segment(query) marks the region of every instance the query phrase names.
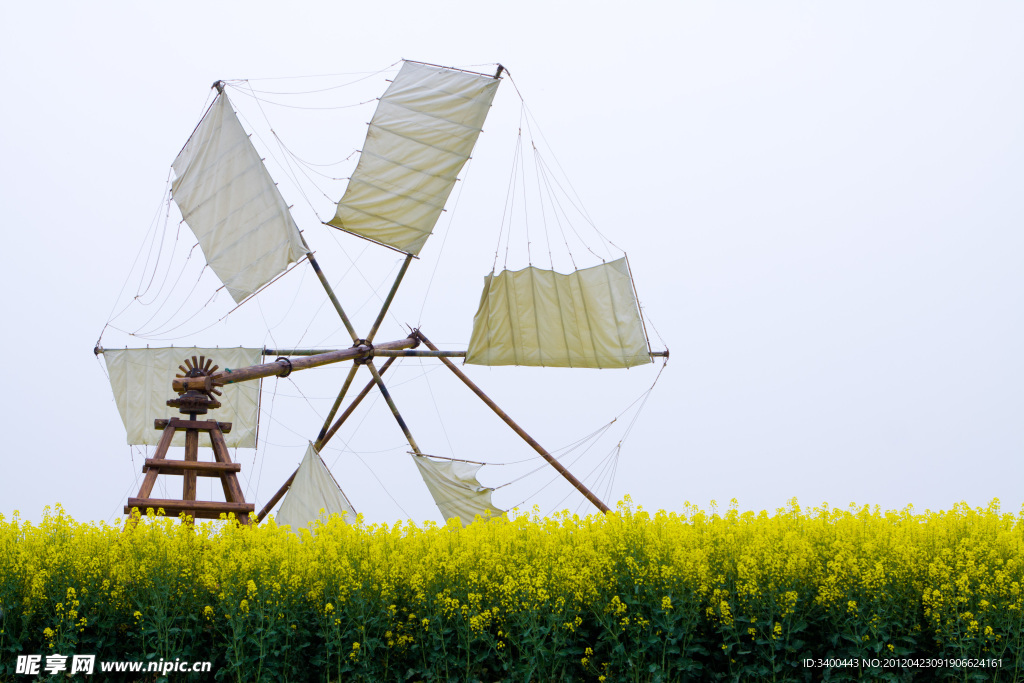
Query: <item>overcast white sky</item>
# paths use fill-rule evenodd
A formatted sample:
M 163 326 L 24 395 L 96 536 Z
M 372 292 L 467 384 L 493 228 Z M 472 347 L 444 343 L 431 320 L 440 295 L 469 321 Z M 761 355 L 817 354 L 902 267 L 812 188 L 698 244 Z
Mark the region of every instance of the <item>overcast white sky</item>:
M 1023 503 L 1024 237 L 1024 6 L 1017 2 L 695 3 L 237 3 L 180 2 L 102 4 L 8 3 L 0 13 L 0 59 L 6 95 L 0 113 L 0 185 L 7 259 L 0 274 L 6 369 L 0 512 L 38 520 L 45 505 L 60 502 L 79 519 L 112 520 L 137 488 L 143 450 L 129 448 L 101 365 L 91 353 L 160 203 L 170 163 L 195 126 L 214 80 L 373 72 L 404 58 L 457 66 L 506 64 L 558 162 L 602 233 L 629 253 L 642 305 L 673 356 L 621 451 L 609 503 L 628 493 L 647 510 L 738 499 L 741 509 L 775 509 L 794 496 L 804 505 L 862 503 L 935 509 L 999 498 L 1010 512 Z M 415 325 L 450 348 L 463 348 L 497 241 L 520 113 L 516 89 L 504 82 L 454 205 L 412 271 L 378 340 L 404 337 L 400 322 Z M 552 450 L 571 443 L 609 421 L 652 384 L 659 365 L 622 372 L 466 368 L 524 427 Z M 396 399 L 424 451 L 474 460 L 519 461 L 532 453 L 436 363 L 408 364 L 394 374 Z M 378 400 L 324 455 L 345 490 L 370 521 L 438 518 L 386 407 Z M 260 508 L 300 459 L 345 371 L 266 382 L 260 451 L 238 453 L 248 498 Z M 348 344 L 309 272 L 282 279 L 262 308 L 246 306 L 219 326 L 172 341 L 176 345 Z M 268 165 L 360 329 L 374 319 L 373 294 L 398 262 L 315 222 L 333 212 L 328 198 L 302 195 L 268 158 Z M 271 126 L 297 155 L 316 163 L 341 160 L 360 146 L 373 104 L 333 112 L 264 106 L 231 91 L 246 126 Z M 384 74 L 322 95 L 332 107 L 378 96 L 387 85 Z M 351 81 L 327 76 L 320 79 L 252 80 L 254 89 L 296 91 Z M 629 413 L 573 469 L 584 477 L 613 449 Z M 590 512 L 558 482 L 525 502 Z M 499 505 L 514 505 L 550 480 L 547 471 L 494 495 Z M 108 328 L 105 346 L 173 343 L 133 339 Z M 226 295 L 201 311 L 209 323 L 231 310 Z M 484 467 L 480 480 L 494 485 L 509 479 L 502 467 Z M 336 201 L 345 183 L 325 184 Z

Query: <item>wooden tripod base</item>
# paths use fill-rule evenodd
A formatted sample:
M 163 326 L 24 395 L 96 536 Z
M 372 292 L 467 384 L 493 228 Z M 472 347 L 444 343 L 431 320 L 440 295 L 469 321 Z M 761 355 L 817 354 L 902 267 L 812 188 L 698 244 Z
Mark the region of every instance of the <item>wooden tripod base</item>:
M 249 524 L 249 514 L 254 512 L 254 505 L 246 503 L 236 475 L 242 466 L 231 461 L 223 434 L 231 431 L 231 423 L 190 419 L 173 418 L 165 420 L 155 420 L 155 427 L 164 431 L 153 458 L 147 459 L 143 467 L 146 476 L 136 497 L 128 499 L 124 509 L 126 515 L 136 508 L 144 515 L 148 509 L 162 508 L 169 516 L 184 513 L 194 518 L 218 519 L 222 513 L 234 513 L 240 523 Z M 183 476 L 183 491 L 181 499 L 156 499 L 151 497 L 157 475 Z M 220 478 L 226 502 L 196 500 L 196 483 L 199 476 Z M 166 457 L 176 430 L 184 430 L 186 435 L 184 460 L 173 460 Z M 216 462 L 198 462 L 199 436 L 201 431 L 209 434 Z

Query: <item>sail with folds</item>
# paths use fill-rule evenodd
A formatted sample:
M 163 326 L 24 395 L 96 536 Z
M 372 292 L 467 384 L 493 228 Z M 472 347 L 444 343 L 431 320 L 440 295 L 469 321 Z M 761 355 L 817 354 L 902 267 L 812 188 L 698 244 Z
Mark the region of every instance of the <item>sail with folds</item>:
M 652 362 L 626 260 L 623 258 L 594 267 L 563 274 L 533 267 L 487 276 L 466 356 L 466 363 L 491 366 L 510 365 L 586 368 L 626 368 Z
M 239 303 L 283 272 L 289 264 L 302 258 L 308 251 L 284 200 L 236 116 L 226 94 L 221 93 L 217 98 L 181 152 L 172 164 L 176 177 L 172 184 L 172 196 L 185 220 L 198 239 L 208 264 L 223 284 L 235 302 Z
M 332 476 L 315 447 L 310 443 L 294 479 L 275 517 L 278 525 L 290 525 L 293 531 L 305 527 L 317 520 L 325 520 L 332 515 L 341 514 L 346 522 L 351 523 L 356 519 L 355 510 Z
M 136 349 L 105 349 L 103 354 L 116 404 L 126 430 L 128 445 L 157 445 L 163 432 L 154 429 L 154 420 L 183 416 L 175 409 L 167 406 L 167 400 L 175 398 L 172 382 L 186 358 L 204 356 L 222 369 L 247 367 L 261 362 L 262 348 L 217 348 L 171 347 Z M 257 427 L 260 382 L 243 382 L 222 387 L 223 395 L 217 398 L 223 406 L 211 413 L 211 419 L 232 423 L 232 430 L 224 435 L 227 447 L 255 448 L 257 443 Z M 185 432 L 177 431 L 172 442 L 172 446 L 184 446 Z M 200 432 L 200 444 L 210 446 L 208 433 Z
M 422 477 L 437 505 L 446 520 L 458 518 L 464 526 L 470 524 L 478 514 L 484 518 L 505 512 L 493 506 L 491 499 L 492 488 L 482 486 L 475 477 L 482 464 L 453 460 L 435 460 L 425 456 L 414 455 L 413 458 L 419 469 Z
M 406 61 L 380 100 L 369 127 L 359 161 L 330 225 L 417 256 L 434 227 L 457 178 L 476 142 L 500 81 L 493 77 Z

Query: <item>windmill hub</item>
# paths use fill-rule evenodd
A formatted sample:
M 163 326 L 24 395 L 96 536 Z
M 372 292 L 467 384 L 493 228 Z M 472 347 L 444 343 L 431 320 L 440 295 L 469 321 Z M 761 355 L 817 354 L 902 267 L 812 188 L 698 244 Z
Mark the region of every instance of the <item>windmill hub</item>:
M 368 347 L 369 351 L 365 356 L 354 360 L 354 364 L 358 365 L 362 364 L 364 365 L 370 362 L 374 358 L 373 345 L 369 340 L 363 339 L 359 339 L 353 344 L 353 348 L 362 346 L 364 347 Z
M 179 393 L 179 397 L 167 401 L 168 406 L 178 408 L 182 414 L 199 415 L 205 414 L 211 409 L 221 408 L 221 403 L 214 398 L 214 394 L 221 394 L 219 390 L 211 387 L 207 389 L 197 389 L 193 388 Z M 194 357 L 184 361 L 185 365 L 180 367 L 184 374 L 177 377 L 191 378 L 210 377 L 219 367 L 212 365 L 212 361 L 200 356 L 198 360 Z

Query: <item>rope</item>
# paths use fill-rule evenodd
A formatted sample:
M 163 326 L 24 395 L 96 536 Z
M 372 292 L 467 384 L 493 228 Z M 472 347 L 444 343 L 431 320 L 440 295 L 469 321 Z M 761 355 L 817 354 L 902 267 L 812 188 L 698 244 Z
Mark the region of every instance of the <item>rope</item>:
M 413 451 L 406 451 L 407 454 L 417 457 L 423 457 L 436 459 L 455 462 L 461 462 L 469 464 L 474 464 L 482 466 L 491 464 L 485 462 L 468 460 L 425 453 L 417 454 Z
M 163 325 L 169 324 L 180 312 L 189 301 L 189 299 L 201 280 L 206 269 L 205 265 L 183 301 L 170 317 Z M 140 329 L 130 335 L 135 336 L 153 339 L 149 335 L 161 334 L 172 331 L 185 324 L 184 322 L 173 328 L 165 329 L 158 327 L 154 330 L 148 332 L 144 332 Z M 147 326 L 162 309 L 162 306 L 145 322 L 143 323 L 141 327 Z M 200 309 L 205 308 L 212 300 L 212 296 Z
M 422 361 L 419 365 L 422 372 L 422 377 L 427 386 L 438 420 L 438 421 L 449 447 L 449 452 L 454 454 L 455 450 L 452 444 L 443 419 L 435 396 L 427 374 L 425 365 Z
M 259 459 L 259 468 L 257 472 L 255 493 L 253 498 L 258 497 L 262 478 L 263 467 L 266 460 L 266 443 L 264 439 L 263 451 L 262 456 L 258 450 L 254 451 L 253 458 L 253 467 L 255 470 L 256 464 L 256 460 Z M 272 392 L 269 412 L 265 412 L 271 422 L 276 422 L 280 424 L 273 416 L 276 400 L 277 389 L 280 382 L 274 382 L 274 386 Z M 248 493 L 251 487 L 251 480 L 247 478 L 246 485 L 246 497 L 249 498 Z M 269 437 L 270 425 L 267 426 L 265 437 Z M 261 399 L 260 412 L 263 413 Z M 262 395 L 262 385 L 260 392 Z
M 176 337 L 158 337 L 149 335 L 162 334 L 174 331 L 185 325 L 189 319 L 169 329 L 158 330 L 148 333 L 126 333 L 131 335 L 152 340 L 175 340 L 194 335 L 211 328 L 228 317 L 263 291 L 296 268 L 303 261 L 301 259 L 285 271 L 263 286 L 215 321 L 204 327 Z M 224 287 L 220 286 L 211 297 L 199 310 L 204 309 L 214 301 L 219 293 Z M 193 292 L 198 282 L 193 287 Z
M 296 382 L 288 376 L 286 376 L 291 384 L 314 413 L 319 420 L 323 421 L 323 416 L 320 412 L 305 395 L 301 390 Z
M 513 157 L 512 171 L 510 175 L 503 212 L 499 228 L 499 232 L 496 247 L 494 261 L 492 265 L 492 274 L 496 269 L 496 265 L 501 245 L 502 236 L 504 232 L 506 216 L 508 216 L 512 202 L 514 201 L 514 182 L 517 164 L 520 163 L 522 135 L 521 126 L 523 114 L 521 109 L 520 118 L 520 126 Z M 506 241 L 506 256 L 505 263 L 507 266 L 507 259 L 508 247 Z M 509 232 L 511 232 L 511 217 L 509 217 Z
M 338 454 L 349 453 L 375 454 L 390 453 L 397 451 L 407 452 L 408 445 L 407 441 L 395 446 L 376 450 L 361 449 L 358 451 L 351 449 L 346 443 L 345 448 L 340 448 L 329 446 L 325 446 L 322 452 L 333 452 Z
M 496 489 L 504 487 L 521 480 L 535 473 L 546 469 L 551 464 L 546 461 L 538 467 L 506 483 L 496 487 Z M 594 437 L 594 442 L 602 434 L 610 428 L 614 420 L 592 434 L 591 437 Z M 573 464 L 590 450 L 594 444 L 592 444 L 581 451 L 569 464 Z M 574 446 L 565 452 L 563 455 L 567 455 L 581 446 L 584 441 L 580 441 Z M 533 494 L 534 495 L 547 486 L 547 484 Z M 562 474 L 556 473 L 556 478 Z M 587 441 L 591 438 L 587 436 Z
M 402 61 L 399 60 L 382 69 L 374 71 L 339 72 L 335 73 L 291 76 L 236 79 L 225 79 L 225 83 L 229 83 L 254 80 L 294 80 L 310 78 L 326 78 L 340 76 L 366 75 L 364 77 L 337 87 L 342 87 L 353 84 L 391 70 L 396 65 Z
M 159 288 L 150 301 L 144 301 L 142 298 L 148 290 L 136 294 L 135 299 L 143 306 L 147 306 L 155 303 L 163 292 L 170 274 L 172 262 L 180 240 L 181 226 L 184 221 L 178 223 L 174 242 L 171 251 L 171 256 L 168 260 L 167 267 Z M 189 253 L 182 265 L 174 284 L 177 285 L 184 273 L 195 247 L 199 244 L 197 242 L 189 251 Z M 170 202 L 168 202 L 168 217 L 169 219 Z M 154 277 L 156 273 L 154 270 Z
M 328 450 L 337 450 L 338 452 L 328 469 L 332 469 L 340 457 L 341 453 L 346 451 L 352 453 L 372 475 L 387 495 L 407 518 L 412 518 L 400 503 L 391 493 L 376 473 L 362 457 L 359 452 L 351 448 L 349 444 L 341 435 L 336 433 L 334 438 L 338 439 L 345 445 L 345 450 L 335 449 L 325 449 Z M 375 393 L 373 398 L 370 404 L 364 412 L 363 416 L 352 431 L 357 432 L 370 413 L 380 397 L 380 393 Z M 387 450 L 395 450 L 398 448 L 404 448 L 408 445 L 406 445 Z
M 445 247 L 449 236 L 452 232 L 452 228 L 454 220 L 461 198 L 463 190 L 469 178 L 469 170 L 472 163 L 472 157 L 467 162 L 463 174 L 463 178 L 450 215 L 446 227 L 434 266 L 424 292 L 423 300 L 418 317 L 417 328 L 421 326 L 422 318 L 430 290 L 441 261 L 441 257 L 445 252 Z
M 256 138 L 268 149 L 268 155 L 272 157 L 277 165 L 283 170 L 295 186 L 295 187 L 319 220 L 319 215 L 312 203 L 294 174 L 291 167 L 286 158 L 284 163 L 278 160 L 272 149 L 262 138 L 245 115 L 238 114 L 246 121 Z M 257 97 L 257 107 L 267 124 L 268 128 L 277 140 L 277 136 L 270 122 Z
M 133 489 L 138 491 L 138 481 L 141 468 L 136 465 L 134 457 L 133 447 L 129 445 L 129 451 L 132 463 L 133 481 L 126 489 L 122 495 L 118 500 L 126 500 Z M 113 522 L 116 517 L 123 513 L 123 503 L 118 502 L 111 515 L 107 518 L 108 522 Z
M 254 99 L 260 103 L 272 105 L 291 109 L 308 110 L 317 110 L 321 111 L 330 110 L 340 110 L 354 108 L 377 101 L 377 97 L 372 99 L 353 104 L 325 107 L 292 105 L 256 96 L 255 92 L 249 93 L 245 93 L 240 87 L 232 85 L 232 88 Z
M 169 221 L 170 211 L 170 192 L 169 188 L 165 190 L 165 200 L 166 208 L 164 224 L 164 229 L 160 231 L 160 244 L 156 251 L 156 261 L 153 266 L 152 275 L 149 282 L 144 290 L 137 290 L 136 295 L 136 299 L 144 296 L 152 285 L 159 267 L 160 259 L 163 252 L 163 246 L 166 235 L 166 226 Z M 144 279 L 146 271 L 149 269 L 149 264 L 150 260 L 153 256 L 153 245 L 156 243 L 155 238 L 150 244 L 150 248 L 147 254 L 147 260 L 143 267 L 141 275 Z M 170 180 L 168 175 L 168 185 Z
M 596 445 L 596 441 L 619 419 L 639 403 L 638 407 L 618 441 L 608 454 L 604 456 L 590 473 L 581 479 L 584 483 L 603 465 L 607 470 L 610 463 L 614 460 L 614 466 L 609 471 L 610 475 L 607 489 L 610 493 L 617 467 L 617 462 L 624 442 L 631 432 L 656 385 L 667 364 L 667 360 L 662 366 L 651 385 L 627 406 L 610 422 L 576 443 L 567 453 L 571 452 L 585 441 L 593 438 L 594 442 L 570 461 L 562 463 L 567 469 L 578 461 Z M 556 473 L 551 479 L 521 502 L 513 507 L 518 507 L 545 489 L 557 480 L 561 475 Z M 502 488 L 516 482 L 545 469 L 546 463 L 494 489 Z M 560 505 L 571 495 L 577 491 L 574 487 L 556 506 Z M 596 485 L 606 476 L 603 469 L 597 480 Z
M 549 510 L 548 516 L 552 515 L 570 496 L 577 492 L 576 488 L 571 488 L 568 493 Z M 603 464 L 607 462 L 610 454 L 602 458 L 598 463 L 588 474 L 580 479 L 586 485 L 587 481 L 594 473 L 597 469 L 602 467 Z M 577 507 L 576 512 L 588 501 L 585 497 Z M 600 476 L 595 484 L 588 486 L 592 489 L 596 489 L 600 480 Z M 605 497 L 601 496 L 602 500 Z
M 411 519 L 412 517 L 404 508 L 397 499 L 393 496 L 373 469 L 365 461 L 358 453 L 355 453 L 356 457 L 368 470 L 391 500 L 392 500 L 405 517 Z
M 378 300 L 382 305 L 384 300 L 379 294 L 380 284 L 376 287 L 372 284 L 363 272 L 359 268 L 356 261 L 351 258 L 341 245 L 337 237 L 338 230 L 332 229 L 327 231 L 342 252 L 349 261 L 351 269 L 355 271 L 371 289 Z M 398 326 L 401 326 L 401 322 L 395 315 L 391 306 L 387 313 Z M 365 242 L 364 251 L 373 243 Z
M 523 145 L 522 137 L 524 126 L 533 152 L 533 172 L 536 182 L 536 196 L 548 250 L 550 269 L 555 270 L 554 259 L 547 216 L 550 211 L 559 231 L 573 269 L 578 271 L 575 255 L 567 237 L 567 227 L 581 246 L 602 262 L 612 257 L 609 247 L 621 252 L 626 253 L 600 231 L 586 210 L 581 199 L 544 136 L 536 118 L 528 106 L 512 76 L 508 75 L 521 101 L 520 121 L 505 207 L 502 218 L 492 272 L 494 272 L 501 248 L 501 239 L 505 239 L 505 268 L 507 269 L 517 199 L 521 201 L 528 264 L 532 265 L 532 242 L 530 238 L 530 198 L 526 189 L 529 172 L 522 153 Z M 604 246 L 607 258 L 598 254 L 578 230 L 570 211 L 575 212 L 594 232 Z M 554 161 L 554 167 L 548 164 L 544 157 L 549 154 Z M 521 184 L 521 198 L 517 196 L 517 184 Z M 542 154 L 540 141 L 548 152 Z M 508 219 L 508 233 L 504 232 Z
M 199 245 L 196 243 L 189 252 L 174 282 L 165 299 L 159 303 L 148 319 L 136 328 L 136 332 L 140 332 L 142 328 L 150 324 L 159 315 L 163 312 L 165 308 L 170 302 L 171 292 L 175 291 L 182 279 L 185 275 L 192 255 L 195 249 Z M 141 306 L 146 307 L 156 303 L 156 299 L 150 302 L 144 302 L 135 297 L 132 302 L 138 302 Z M 158 326 L 168 324 L 177 311 L 171 317 L 158 324 Z M 202 268 L 198 277 L 202 276 L 203 270 Z M 179 307 L 179 311 L 186 301 Z
M 519 507 L 532 497 L 538 494 L 560 478 L 562 476 L 560 473 L 556 472 L 550 480 L 539 489 L 522 501 L 511 507 Z M 573 459 L 563 464 L 567 469 L 573 465 L 589 451 L 589 447 Z M 535 472 L 540 471 L 543 467 L 536 469 Z
M 115 312 L 140 258 L 158 219 L 159 213 L 163 209 L 164 203 L 170 201 L 171 169 L 168 169 L 168 174 L 159 206 L 142 241 L 131 266 L 108 314 L 108 318 L 101 332 L 97 341 L 97 346 L 101 345 L 103 334 L 108 324 L 121 315 L 131 305 L 131 301 L 115 317 L 114 312 Z
M 348 161 L 356 154 L 359 153 L 359 149 L 354 150 L 347 156 L 339 161 L 323 164 L 317 164 L 301 158 L 286 145 L 274 131 L 275 136 L 279 143 L 286 152 L 298 162 L 308 167 L 313 170 L 313 167 L 320 168 L 324 168 L 339 165 Z M 314 171 L 324 177 L 331 180 L 344 180 L 345 178 L 326 176 L 328 175 Z

